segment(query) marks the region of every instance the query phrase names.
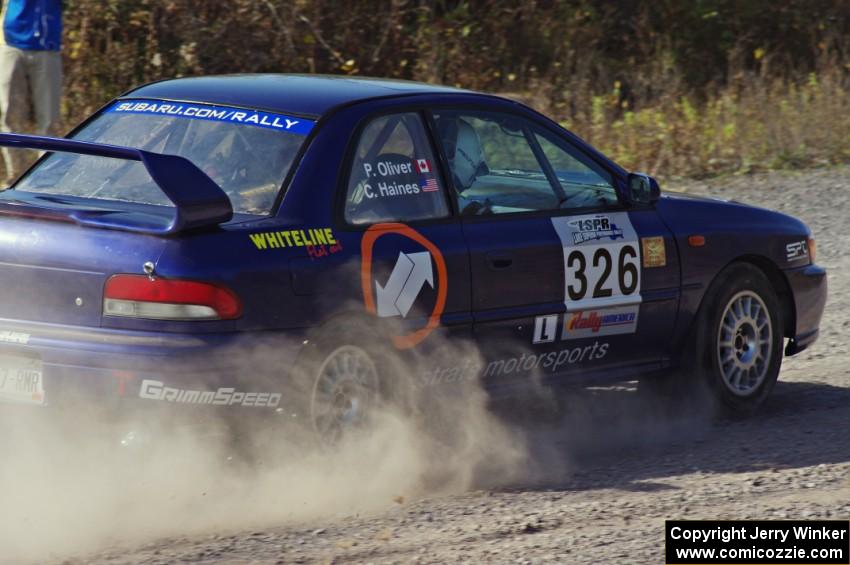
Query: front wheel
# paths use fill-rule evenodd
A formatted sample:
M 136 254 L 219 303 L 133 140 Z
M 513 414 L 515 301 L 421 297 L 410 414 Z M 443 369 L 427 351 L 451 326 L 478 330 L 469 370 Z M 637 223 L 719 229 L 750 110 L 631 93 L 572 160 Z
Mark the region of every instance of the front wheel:
M 782 309 L 773 287 L 762 271 L 749 264 L 736 263 L 723 270 L 709 288 L 686 349 L 683 365 L 697 380 L 705 384 L 725 412 L 734 416 L 745 416 L 754 412 L 766 399 L 778 378 L 782 357 L 783 331 Z
M 639 384 L 639 390 L 647 397 L 662 401 L 671 415 L 700 414 L 706 406 L 728 416 L 743 417 L 754 413 L 769 395 L 778 377 L 782 358 L 783 328 L 782 309 L 773 287 L 762 271 L 747 263 L 734 263 L 722 271 L 709 287 L 682 352 L 681 368 L 673 373 L 644 379 Z

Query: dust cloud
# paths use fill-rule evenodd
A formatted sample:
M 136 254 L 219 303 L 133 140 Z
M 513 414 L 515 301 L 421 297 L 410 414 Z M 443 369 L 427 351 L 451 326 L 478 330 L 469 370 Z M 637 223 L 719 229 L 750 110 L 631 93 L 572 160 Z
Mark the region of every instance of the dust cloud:
M 82 404 L 55 418 L 43 418 L 40 411 L 14 406 L 0 406 L 0 454 L 0 562 L 39 562 L 83 556 L 100 548 L 132 546 L 160 537 L 231 531 L 384 510 L 405 499 L 464 491 L 480 480 L 492 484 L 512 482 L 524 472 L 527 453 L 523 437 L 489 412 L 486 395 L 476 381 L 469 379 L 443 386 L 423 386 L 407 365 L 391 367 L 389 372 L 405 383 L 404 402 L 383 403 L 366 428 L 350 433 L 331 449 L 318 444 L 307 427 L 268 419 L 257 419 L 235 436 L 217 421 L 165 418 L 152 412 L 137 431 L 139 421 L 111 414 L 97 406 Z M 452 346 L 452 359 L 468 359 L 478 354 L 472 349 Z M 138 434 L 131 446 L 122 447 L 116 439 L 129 430 Z
M 660 408 L 633 390 L 610 388 L 577 390 L 568 395 L 554 395 L 533 376 L 525 377 L 525 396 L 513 392 L 504 410 L 493 405 L 478 379 L 484 362 L 474 346 L 444 340 L 429 357 L 463 369 L 454 373 L 434 372 L 424 356 L 383 362 L 380 372 L 394 383 L 391 397 L 377 406 L 368 424 L 345 435 L 332 448 L 317 442 L 312 426 L 290 421 L 289 413 L 247 420 L 252 410 L 229 411 L 237 422 L 201 417 L 209 412 L 179 405 L 159 414 L 157 401 L 144 401 L 146 410 L 133 418 L 124 412 L 113 413 L 99 405 L 79 404 L 62 414 L 44 417 L 48 410 L 0 405 L 0 562 L 39 562 L 81 557 L 106 547 L 130 547 L 164 537 L 241 531 L 383 511 L 401 502 L 483 488 L 535 484 L 562 484 L 576 468 L 599 453 L 645 448 L 679 438 L 692 439 L 706 432 L 710 418 L 691 415 L 673 425 Z M 282 391 L 305 406 L 313 386 L 314 373 L 290 374 Z M 256 377 L 259 365 L 272 364 L 275 351 L 234 351 L 246 359 L 244 366 Z M 119 438 L 132 439 L 122 447 Z

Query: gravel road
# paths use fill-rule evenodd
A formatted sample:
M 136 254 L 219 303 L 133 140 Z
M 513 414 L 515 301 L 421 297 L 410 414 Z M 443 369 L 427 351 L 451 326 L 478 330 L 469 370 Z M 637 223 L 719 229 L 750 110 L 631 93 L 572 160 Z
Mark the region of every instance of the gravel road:
M 241 531 L 239 524 L 213 535 L 165 539 L 132 548 L 118 546 L 67 562 L 122 563 L 269 563 L 334 562 L 392 563 L 491 562 L 520 563 L 663 563 L 663 527 L 665 519 L 826 518 L 850 519 L 850 441 L 846 438 L 850 416 L 850 317 L 850 254 L 846 250 L 850 226 L 850 167 L 802 172 L 780 172 L 680 184 L 669 188 L 735 199 L 784 211 L 802 218 L 813 230 L 818 240 L 818 262 L 829 269 L 830 296 L 818 343 L 810 350 L 784 361 L 779 383 L 765 408 L 751 420 L 711 424 L 698 418 L 671 426 L 640 404 L 636 394 L 627 388 L 591 390 L 576 395 L 575 406 L 580 407 L 554 439 L 551 431 L 540 430 L 537 439 L 559 453 L 550 468 L 545 455 L 539 462 L 530 454 L 529 466 L 537 467 L 534 480 L 495 490 L 479 490 L 416 500 L 388 499 L 384 509 L 357 516 L 334 516 Z

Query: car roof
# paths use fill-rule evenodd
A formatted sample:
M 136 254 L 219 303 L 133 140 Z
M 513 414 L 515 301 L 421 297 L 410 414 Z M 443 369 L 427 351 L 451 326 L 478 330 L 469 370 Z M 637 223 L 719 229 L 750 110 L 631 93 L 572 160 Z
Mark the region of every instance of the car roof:
M 432 93 L 452 93 L 471 92 L 454 88 L 409 81 L 355 77 L 340 75 L 252 74 L 238 74 L 171 79 L 145 85 L 123 94 L 121 98 L 146 98 L 200 102 L 269 110 L 308 117 L 319 117 L 335 107 L 349 103 L 382 97 Z

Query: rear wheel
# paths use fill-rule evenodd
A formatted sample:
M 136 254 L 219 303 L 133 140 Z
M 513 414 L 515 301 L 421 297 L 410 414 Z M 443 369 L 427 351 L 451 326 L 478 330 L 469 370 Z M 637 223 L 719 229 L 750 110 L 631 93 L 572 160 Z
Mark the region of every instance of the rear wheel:
M 344 434 L 366 425 L 373 414 L 380 400 L 380 379 L 376 362 L 365 348 L 355 345 L 342 345 L 328 351 L 316 367 L 310 400 L 309 414 L 313 429 L 322 443 L 329 445 L 336 444 Z
M 393 347 L 389 328 L 384 329 L 366 320 L 337 321 L 332 328 L 311 340 L 304 357 L 295 372 L 301 393 L 302 413 L 309 422 L 304 422 L 322 445 L 335 446 L 345 437 L 363 430 L 374 424 L 377 415 L 392 412 L 410 415 L 414 412 L 415 396 L 411 368 Z

